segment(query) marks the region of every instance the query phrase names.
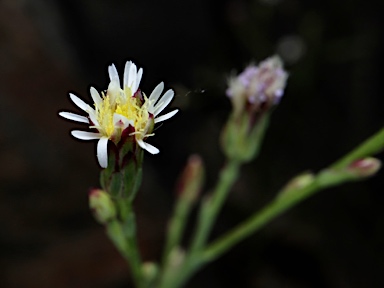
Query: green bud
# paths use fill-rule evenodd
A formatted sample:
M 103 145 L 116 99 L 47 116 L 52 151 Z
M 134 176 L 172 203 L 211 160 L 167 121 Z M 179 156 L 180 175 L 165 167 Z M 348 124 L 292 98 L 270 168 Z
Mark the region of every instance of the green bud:
M 143 275 L 146 280 L 146 282 L 151 283 L 155 279 L 159 272 L 159 268 L 155 263 L 151 262 L 144 262 L 142 266 Z
M 175 247 L 175 248 L 171 250 L 169 257 L 169 263 L 171 267 L 177 268 L 181 266 L 185 260 L 186 254 L 185 250 L 184 250 L 180 247 Z
M 116 217 L 116 210 L 115 205 L 110 197 L 110 195 L 103 190 L 99 189 L 94 189 L 90 191 L 89 196 L 89 203 L 90 207 L 93 212 L 94 216 L 99 223 L 104 224 L 105 224 L 110 221 Z
M 178 182 L 177 186 L 176 191 L 179 197 L 186 199 L 189 203 L 194 203 L 198 197 L 200 193 L 201 188 L 204 178 L 204 168 L 202 160 L 199 155 L 193 155 L 189 157 L 189 158 L 186 166 Z
M 283 197 L 290 194 L 295 191 L 302 189 L 310 185 L 315 181 L 315 177 L 313 173 L 307 172 L 305 172 L 295 177 L 288 182 L 278 195 L 278 197 Z
M 270 113 L 261 114 L 260 117 L 255 124 L 251 114 L 245 113 L 239 117 L 236 118 L 232 115 L 223 130 L 221 140 L 222 147 L 224 152 L 228 158 L 237 160 L 240 162 L 248 162 L 254 159 L 258 153 L 267 127 Z

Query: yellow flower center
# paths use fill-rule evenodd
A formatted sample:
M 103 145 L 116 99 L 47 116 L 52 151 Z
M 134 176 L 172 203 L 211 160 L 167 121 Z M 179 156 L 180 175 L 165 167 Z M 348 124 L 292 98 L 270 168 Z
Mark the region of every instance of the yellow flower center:
M 153 129 L 154 120 L 153 119 L 148 111 L 149 102 L 147 97 L 143 93 L 144 103 L 141 103 L 140 97 L 133 97 L 131 90 L 128 86 L 123 90 L 119 89 L 108 89 L 106 93 L 102 93 L 102 100 L 99 104 L 95 104 L 96 118 L 100 126 L 92 126 L 95 128 L 103 135 L 116 142 L 120 140 L 122 130 L 122 126 L 114 122 L 113 117 L 115 113 L 123 116 L 133 122 L 135 131 L 131 134 L 135 134 L 136 138 L 142 140 L 146 137 L 151 136 L 154 134 L 149 134 Z

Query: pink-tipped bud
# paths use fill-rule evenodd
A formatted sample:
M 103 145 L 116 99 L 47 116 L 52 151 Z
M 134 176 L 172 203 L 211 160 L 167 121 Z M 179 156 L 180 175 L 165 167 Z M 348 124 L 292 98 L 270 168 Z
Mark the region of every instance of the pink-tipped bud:
M 204 168 L 202 160 L 200 156 L 195 154 L 190 156 L 188 160 L 187 164 L 177 184 L 176 191 L 179 197 L 183 197 L 191 202 L 195 201 L 200 193 L 201 188 L 204 176 Z
M 381 161 L 375 158 L 371 157 L 367 157 L 367 158 L 360 159 L 353 162 L 348 166 L 348 171 L 359 177 L 368 177 L 374 175 L 381 167 Z
M 104 224 L 113 219 L 116 217 L 116 209 L 114 204 L 109 194 L 104 191 L 105 190 L 97 189 L 92 189 L 89 194 L 89 204 L 92 211 L 96 219 L 99 223 Z

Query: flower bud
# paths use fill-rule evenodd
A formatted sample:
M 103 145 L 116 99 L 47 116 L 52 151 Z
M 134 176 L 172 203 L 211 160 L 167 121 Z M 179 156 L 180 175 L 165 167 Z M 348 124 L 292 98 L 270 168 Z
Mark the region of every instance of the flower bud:
M 196 200 L 200 192 L 204 176 L 204 168 L 202 160 L 200 156 L 196 155 L 189 156 L 189 158 L 186 166 L 181 176 L 177 185 L 177 189 L 176 190 L 179 196 L 182 197 L 192 203 Z
M 153 262 L 145 262 L 144 264 L 143 262 L 142 269 L 143 275 L 146 280 L 146 282 L 150 283 L 155 279 L 159 272 L 159 267 Z
M 299 190 L 309 186 L 310 185 L 315 182 L 315 177 L 313 173 L 309 172 L 305 172 L 295 177 L 288 182 L 278 195 L 280 198 L 291 194 L 291 193 Z
M 381 167 L 381 161 L 375 158 L 371 157 L 365 157 L 367 158 L 360 159 L 353 162 L 347 168 L 349 172 L 358 177 L 368 177 L 374 175 Z
M 172 249 L 169 256 L 169 262 L 170 266 L 175 268 L 180 267 L 185 260 L 186 256 L 186 254 L 185 250 L 178 246 Z
M 367 177 L 372 176 L 380 169 L 382 163 L 378 159 L 370 157 L 366 157 L 355 161 L 346 166 L 339 168 L 332 167 L 324 170 L 319 173 L 316 180 L 317 184 L 321 186 L 329 186 L 329 182 L 334 185 L 342 183 L 346 181 L 361 180 Z
M 271 108 L 279 102 L 282 97 L 288 75 L 283 68 L 281 59 L 277 56 L 273 56 L 261 62 L 259 66 L 253 65 L 248 66 L 245 70 L 236 77 L 231 77 L 229 81 L 229 86 L 226 93 L 231 100 L 233 108 L 232 114 L 223 130 L 221 140 L 223 150 L 227 157 L 243 162 L 249 162 L 257 156 L 262 140 L 268 124 Z
M 92 189 L 89 194 L 89 204 L 92 211 L 96 219 L 99 223 L 104 224 L 108 222 L 116 217 L 116 209 L 114 204 L 111 198 L 110 199 L 110 195 L 103 190 L 99 189 Z

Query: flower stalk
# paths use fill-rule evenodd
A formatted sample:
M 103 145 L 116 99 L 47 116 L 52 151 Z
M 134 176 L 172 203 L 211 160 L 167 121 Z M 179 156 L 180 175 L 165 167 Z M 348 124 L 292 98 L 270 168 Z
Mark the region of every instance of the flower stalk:
M 137 287 L 145 287 L 150 281 L 144 277 L 155 278 L 153 266 L 149 265 L 143 266 L 137 241 L 136 223 L 133 202 L 142 180 L 142 166 L 144 150 L 152 154 L 158 154 L 160 150 L 148 143 L 149 137 L 154 136 L 154 125 L 173 117 L 178 111 L 177 109 L 160 116 L 161 112 L 169 105 L 174 96 L 174 91 L 170 89 L 162 95 L 164 88 L 164 82 L 159 83 L 148 97 L 139 88 L 143 73 L 142 68 L 138 69 L 133 62 L 129 61 L 125 65 L 122 85 L 116 68 L 113 64 L 108 67 L 108 72 L 110 80 L 107 90 L 99 92 L 94 88 L 90 87 L 90 94 L 94 105 L 89 105 L 74 94 L 70 94 L 70 98 L 76 106 L 85 112 L 87 116 L 80 115 L 69 112 L 59 112 L 61 117 L 78 122 L 88 124 L 89 131 L 72 130 L 71 134 L 76 138 L 83 140 L 98 140 L 97 147 L 97 157 L 99 164 L 103 169 L 100 174 L 100 184 L 102 188 L 93 190 L 90 195 L 90 205 L 98 222 L 105 226 L 107 234 L 118 250 L 129 263 L 134 281 Z
M 177 249 L 181 244 L 182 237 L 184 232 L 187 220 L 193 206 L 196 202 L 200 193 L 204 178 L 204 169 L 202 159 L 197 155 L 192 155 L 189 159 L 177 186 L 177 199 L 174 212 L 169 224 L 166 243 L 163 257 L 163 261 L 167 261 L 168 258 L 173 249 Z
M 231 188 L 237 179 L 239 174 L 240 164 L 237 160 L 229 160 L 225 166 L 221 170 L 218 182 L 212 194 L 207 196 L 202 200 L 198 216 L 196 229 L 191 243 L 190 248 L 185 256 L 185 259 L 181 268 L 173 276 L 174 278 L 169 279 L 167 284 L 160 287 L 179 287 L 196 271 L 200 268 L 203 263 L 201 257 L 208 240 L 208 238 L 213 227 Z

